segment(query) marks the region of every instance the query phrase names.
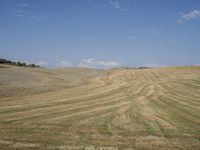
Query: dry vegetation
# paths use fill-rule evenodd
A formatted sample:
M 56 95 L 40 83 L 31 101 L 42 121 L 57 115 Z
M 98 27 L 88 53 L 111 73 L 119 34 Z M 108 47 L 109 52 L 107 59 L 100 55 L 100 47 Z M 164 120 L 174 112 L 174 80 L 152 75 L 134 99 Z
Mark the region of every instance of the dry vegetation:
M 160 149 L 179 150 L 198 150 L 200 146 L 200 67 L 173 67 L 154 69 L 143 69 L 139 70 L 133 69 L 128 70 L 124 69 L 101 71 L 85 69 L 59 69 L 55 70 L 45 69 L 34 69 L 11 67 L 0 67 L 0 145 L 1 149 L 110 149 L 146 149 L 155 150 Z

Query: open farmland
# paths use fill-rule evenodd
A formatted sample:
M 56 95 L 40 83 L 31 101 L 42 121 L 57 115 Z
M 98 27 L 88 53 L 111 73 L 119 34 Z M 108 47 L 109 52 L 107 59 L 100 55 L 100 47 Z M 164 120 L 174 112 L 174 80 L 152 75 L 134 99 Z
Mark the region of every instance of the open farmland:
M 171 150 L 175 149 L 186 150 L 186 149 L 197 150 L 200 148 L 200 67 L 172 67 L 149 69 L 122 69 L 101 71 L 96 70 L 84 69 L 32 69 L 13 67 L 7 67 L 0 67 L 0 81 L 1 85 L 0 92 L 0 149 L 110 149 L 147 149 L 151 150 L 160 149 L 167 149 Z

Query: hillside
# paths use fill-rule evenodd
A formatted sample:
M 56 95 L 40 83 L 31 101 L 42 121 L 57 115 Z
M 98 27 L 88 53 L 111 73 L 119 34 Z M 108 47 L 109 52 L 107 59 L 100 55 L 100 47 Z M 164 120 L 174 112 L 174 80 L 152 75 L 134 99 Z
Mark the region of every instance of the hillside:
M 162 149 L 198 150 L 200 146 L 200 67 L 172 67 L 149 69 L 122 69 L 102 71 L 83 69 L 34 69 L 11 67 L 12 68 L 0 67 L 0 82 L 1 86 L 0 91 L 0 145 L 1 149 L 99 149 L 149 149 L 149 150 Z
M 71 87 L 79 85 L 85 83 L 87 78 L 94 77 L 99 75 L 103 72 L 99 70 L 89 69 L 78 68 L 58 69 L 50 69 L 36 68 L 38 69 L 32 68 L 25 68 L 8 65 L 2 65 L 1 63 L 0 68 L 0 86 L 1 84 L 0 93 L 0 97 L 7 97 L 18 96 L 34 94 L 39 93 L 43 93 L 49 91 L 55 91 L 65 87 Z

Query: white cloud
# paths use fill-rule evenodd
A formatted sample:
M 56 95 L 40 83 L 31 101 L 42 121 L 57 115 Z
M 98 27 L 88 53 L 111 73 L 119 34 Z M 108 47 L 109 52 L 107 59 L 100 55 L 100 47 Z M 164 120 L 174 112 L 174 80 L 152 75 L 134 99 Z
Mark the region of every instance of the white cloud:
M 13 11 L 11 13 L 16 16 L 19 17 L 25 17 L 28 13 L 29 12 L 19 9 L 13 9 Z
M 19 5 L 23 7 L 28 7 L 30 5 L 26 3 L 22 3 L 22 4 Z
M 30 20 L 38 22 L 44 21 L 46 18 L 46 16 L 30 16 Z
M 148 63 L 142 66 L 149 67 L 153 67 L 151 68 L 158 67 L 162 67 L 162 65 L 155 63 Z
M 65 60 L 62 61 L 55 64 L 56 67 L 74 67 L 72 66 L 74 65 L 69 62 Z
M 157 29 L 152 29 L 152 34 L 154 34 L 158 32 Z
M 185 20 L 187 21 L 200 17 L 200 11 L 196 10 L 194 10 L 188 13 L 181 13 L 181 19 L 179 19 L 179 23 L 182 23 L 184 19 Z
M 179 19 L 178 22 L 181 23 L 183 22 L 182 19 Z
M 174 38 L 170 38 L 171 43 L 175 43 L 176 42 Z
M 119 1 L 110 0 L 110 3 L 114 8 L 119 9 L 120 7 Z
M 124 12 L 129 10 L 131 7 L 131 5 L 136 1 L 132 0 L 105 0 L 108 5 L 110 5 L 111 8 L 118 9 L 120 11 L 124 11 Z M 99 0 L 87 0 L 85 1 L 89 4 L 97 2 Z
M 17 17 L 20 17 L 25 19 L 36 23 L 36 22 L 40 22 L 44 21 L 47 17 L 43 15 L 35 15 L 32 13 L 28 11 L 26 11 L 22 9 L 13 9 L 11 12 L 11 14 Z
M 30 64 L 29 63 L 29 61 L 25 60 L 23 60 L 22 63 Z M 16 62 L 16 61 L 15 60 L 15 62 Z
M 87 0 L 88 5 L 89 4 L 93 2 L 92 0 Z
M 130 7 L 131 3 L 132 2 L 134 1 L 126 0 L 109 0 L 109 2 L 112 8 L 119 9 L 117 10 L 124 11 L 128 11 Z
M 88 58 L 90 59 L 85 59 L 81 60 L 81 61 L 78 66 L 80 67 L 93 68 L 102 69 L 106 69 L 114 67 L 116 67 L 120 66 L 120 62 L 116 61 L 103 61 L 97 60 L 93 58 Z
M 146 34 L 147 36 L 160 37 L 161 35 L 161 31 L 157 26 L 153 25 L 154 26 L 149 26 L 144 30 L 146 30 Z
M 48 64 L 46 61 L 39 61 L 34 64 L 45 67 L 49 65 Z
M 119 35 L 121 34 L 117 35 L 118 38 L 123 39 L 133 40 L 137 38 L 136 37 L 132 35 Z
M 151 27 L 150 35 L 151 34 L 153 36 L 159 36 L 160 34 L 160 32 L 158 28 L 156 27 Z

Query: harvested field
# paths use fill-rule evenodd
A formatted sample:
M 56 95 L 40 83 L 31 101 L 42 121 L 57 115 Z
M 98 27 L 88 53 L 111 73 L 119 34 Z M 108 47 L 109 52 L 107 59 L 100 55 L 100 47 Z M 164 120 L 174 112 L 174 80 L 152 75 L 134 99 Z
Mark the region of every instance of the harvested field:
M 156 150 L 154 149 L 171 150 L 198 150 L 200 147 L 200 67 L 172 67 L 149 69 L 129 69 L 131 70 L 124 69 L 100 71 L 96 70 L 84 69 L 32 69 L 13 67 L 9 68 L 3 67 L 0 70 L 0 140 L 0 149 L 109 149 L 143 149 Z

